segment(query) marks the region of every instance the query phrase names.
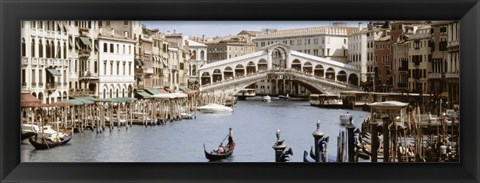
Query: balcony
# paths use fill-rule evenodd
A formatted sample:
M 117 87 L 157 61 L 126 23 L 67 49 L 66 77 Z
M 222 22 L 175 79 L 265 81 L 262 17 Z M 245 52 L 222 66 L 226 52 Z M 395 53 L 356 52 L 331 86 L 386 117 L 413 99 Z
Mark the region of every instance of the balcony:
M 441 79 L 442 77 L 442 73 L 428 73 L 427 76 L 427 78 L 432 79 Z
M 47 61 L 47 66 L 53 66 L 54 63 L 52 58 L 48 58 Z
M 95 79 L 99 79 L 99 77 L 98 73 L 93 73 L 89 71 L 82 71 L 84 72 L 80 72 L 79 79 L 88 79 L 90 80 Z
M 445 78 L 459 78 L 459 73 L 458 72 L 454 73 L 455 72 L 449 72 L 451 73 L 446 73 L 445 76 Z
M 147 68 L 144 69 L 144 74 L 153 74 L 153 68 L 151 67 Z
M 79 49 L 78 51 L 78 55 L 81 57 L 89 57 L 90 55 L 91 50 L 89 49 Z
M 29 63 L 29 58 L 23 57 L 22 60 L 22 64 L 23 66 L 27 66 Z
M 36 66 L 37 64 L 38 66 L 39 62 L 38 58 L 32 58 L 32 65 Z
M 62 66 L 60 65 L 61 61 L 60 59 L 54 59 L 54 65 L 57 66 Z
M 42 66 L 45 66 L 46 62 L 46 59 L 44 58 L 40 58 L 39 64 Z
M 57 88 L 57 83 L 47 83 L 46 85 L 46 89 L 49 90 L 56 90 Z

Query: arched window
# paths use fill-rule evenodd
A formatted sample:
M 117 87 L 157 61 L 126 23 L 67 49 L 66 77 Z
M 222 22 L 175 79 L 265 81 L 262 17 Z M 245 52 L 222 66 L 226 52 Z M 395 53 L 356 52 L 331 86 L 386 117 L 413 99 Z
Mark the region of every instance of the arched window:
M 36 40 L 32 39 L 31 48 L 31 57 L 35 57 L 35 41 Z
M 67 48 L 65 47 L 67 47 L 65 42 L 64 41 L 63 48 L 63 59 L 66 59 L 67 51 L 66 53 Z
M 22 38 L 21 53 L 22 56 L 26 56 L 25 49 L 26 49 L 25 40 L 26 39 Z
M 41 39 L 39 42 L 39 54 L 38 54 L 40 58 L 43 58 L 43 45 Z
M 50 45 L 49 41 L 46 41 L 46 58 L 50 58 Z

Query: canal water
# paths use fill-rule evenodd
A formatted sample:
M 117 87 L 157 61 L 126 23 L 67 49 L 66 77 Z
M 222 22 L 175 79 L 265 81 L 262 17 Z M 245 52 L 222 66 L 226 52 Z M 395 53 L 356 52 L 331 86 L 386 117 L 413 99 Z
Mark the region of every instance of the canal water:
M 329 157 L 336 157 L 337 147 L 337 137 L 340 129 L 344 129 L 339 123 L 339 115 L 348 112 L 352 114 L 355 126 L 359 127 L 369 113 L 357 110 L 333 109 L 327 109 L 310 106 L 308 101 L 290 101 L 274 100 L 270 103 L 254 100 L 239 101 L 234 107 L 234 112 L 229 114 L 211 114 L 197 113 L 196 119 L 177 121 L 163 125 L 145 127 L 141 126 L 134 126 L 127 129 L 123 127 L 119 130 L 115 127 L 111 132 L 107 130 L 98 134 L 94 131 L 87 130 L 82 133 L 75 133 L 73 139 L 66 145 L 47 150 L 37 150 L 26 140 L 21 146 L 21 162 L 28 162 L 207 162 L 203 149 L 203 143 L 209 151 L 217 147 L 226 136 L 230 127 L 233 129 L 236 146 L 234 154 L 229 159 L 221 160 L 227 162 L 275 162 L 274 151 L 272 147 L 276 140 L 275 129 L 280 129 L 281 133 L 280 138 L 285 140 L 286 145 L 292 148 L 294 154 L 291 158 L 291 162 L 303 162 L 303 150 L 309 151 L 313 143 L 312 133 L 316 128 L 316 121 L 321 120 L 320 130 L 330 137 L 328 148 Z M 229 141 L 225 140 L 224 145 Z

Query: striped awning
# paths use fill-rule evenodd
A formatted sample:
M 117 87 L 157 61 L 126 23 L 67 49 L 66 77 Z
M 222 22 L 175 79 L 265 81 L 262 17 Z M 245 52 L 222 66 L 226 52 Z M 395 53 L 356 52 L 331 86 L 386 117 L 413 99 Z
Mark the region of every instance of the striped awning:
M 89 38 L 87 37 L 79 37 L 83 44 L 89 46 L 87 47 L 91 47 L 91 42 Z
M 55 69 L 47 69 L 49 73 L 50 73 L 54 76 L 61 76 L 61 75 L 60 71 L 59 71 Z

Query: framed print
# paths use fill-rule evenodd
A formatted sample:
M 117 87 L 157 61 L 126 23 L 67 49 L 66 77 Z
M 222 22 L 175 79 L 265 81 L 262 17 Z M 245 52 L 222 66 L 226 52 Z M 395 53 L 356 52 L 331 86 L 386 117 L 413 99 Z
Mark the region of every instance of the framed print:
M 7 182 L 92 181 L 171 182 L 245 182 L 249 181 L 282 182 L 367 182 L 371 181 L 408 182 L 479 182 L 478 155 L 478 32 L 479 6 L 477 1 L 394 2 L 322 2 L 186 1 L 182 2 L 148 1 L 135 2 L 126 0 L 113 2 L 106 1 L 78 2 L 74 1 L 2 2 L 1 101 L 1 180 Z

